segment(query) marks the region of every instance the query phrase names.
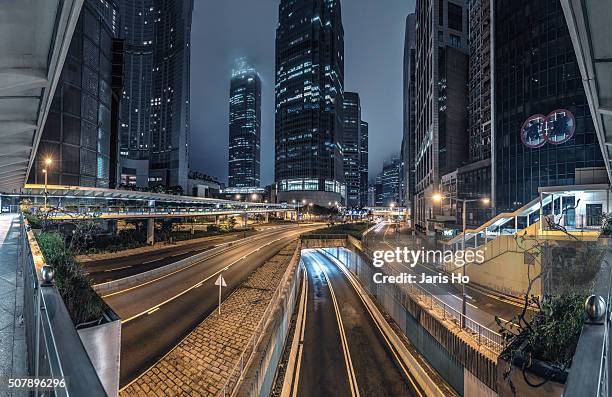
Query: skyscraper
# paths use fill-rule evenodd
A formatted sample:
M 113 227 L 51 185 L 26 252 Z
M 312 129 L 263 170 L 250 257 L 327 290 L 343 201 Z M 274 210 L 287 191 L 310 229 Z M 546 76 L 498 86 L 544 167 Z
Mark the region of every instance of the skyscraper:
M 102 187 L 114 187 L 117 182 L 116 165 L 117 159 L 119 98 L 121 90 L 121 67 L 113 72 L 113 66 L 122 55 L 120 45 L 114 46 L 119 15 L 116 4 L 109 0 L 85 0 L 71 42 L 44 128 L 34 163 L 29 176 L 29 183 L 44 184 L 45 177 L 43 170 L 48 171 L 48 183 L 75 186 Z M 49 166 L 44 163 L 47 157 L 53 161 Z
M 440 192 L 441 176 L 456 169 L 467 160 L 467 78 L 468 74 L 467 37 L 468 22 L 466 0 L 440 0 L 433 6 L 430 0 L 417 0 L 416 15 L 415 116 L 415 184 L 416 202 L 414 206 L 415 227 L 433 234 L 437 225 L 436 216 L 440 214 L 440 205 L 432 201 L 433 194 Z
M 368 206 L 368 195 L 369 159 L 369 124 L 361 119 L 360 124 L 360 168 L 360 206 Z
M 383 169 L 381 174 L 382 194 L 381 206 L 399 206 L 400 196 L 399 198 L 400 188 L 400 159 L 398 155 L 392 157 L 390 161 L 386 161 L 383 165 Z
M 275 178 L 277 185 L 277 198 L 279 202 L 307 201 L 326 206 L 330 203 L 343 202 L 346 195 L 343 166 L 343 126 L 342 107 L 344 92 L 344 33 L 341 18 L 340 0 L 281 0 L 279 6 L 279 24 L 276 31 Z
M 343 140 L 344 144 L 343 149 L 344 177 L 346 185 L 347 199 L 345 204 L 349 207 L 358 207 L 360 204 L 360 197 L 361 179 L 360 168 L 361 164 L 360 159 L 361 131 L 361 108 L 359 94 L 354 92 L 344 92 L 343 113 L 344 120 L 343 131 Z
M 572 43 L 560 3 L 555 0 L 516 0 L 493 2 L 494 28 L 494 127 L 493 131 L 494 147 L 492 162 L 495 191 L 494 201 L 497 213 L 515 209 L 538 197 L 538 188 L 546 186 L 564 186 L 578 184 L 607 182 L 602 156 Z M 567 210 L 570 218 L 575 204 L 575 197 L 566 197 L 557 204 L 562 211 Z M 545 20 L 547 28 L 542 29 Z M 543 126 L 544 118 L 548 126 Z
M 155 0 L 121 0 L 121 35 L 124 40 L 125 54 L 124 59 L 125 81 L 121 101 L 120 149 L 122 172 L 122 184 L 127 185 L 148 186 L 151 119 L 153 54 L 155 35 L 155 23 L 158 14 L 154 6 Z
M 152 73 L 153 77 L 151 106 L 151 129 L 149 185 L 178 186 L 187 187 L 190 120 L 189 108 L 190 88 L 190 41 L 193 0 L 157 0 L 156 5 L 155 35 Z
M 236 61 L 232 74 L 230 86 L 229 113 L 229 140 L 228 187 L 260 187 L 260 148 L 261 126 L 261 80 L 255 69 L 247 63 L 246 59 L 241 58 Z
M 416 42 L 415 38 L 416 20 L 416 15 L 413 13 L 407 16 L 406 22 L 404 48 L 403 69 L 403 117 L 402 162 L 401 177 L 403 180 L 403 197 L 401 197 L 402 203 L 410 212 L 413 215 L 412 203 L 415 192 L 415 98 L 415 64 Z
M 190 50 L 190 37 L 193 0 L 121 0 L 121 8 L 124 19 L 122 34 L 126 42 L 126 87 L 122 99 L 126 104 L 121 134 L 122 176 L 123 181 L 135 181 L 140 185 L 145 183 L 151 186 L 161 185 L 167 187 L 179 185 L 185 189 L 187 185 L 190 119 L 189 112 Z

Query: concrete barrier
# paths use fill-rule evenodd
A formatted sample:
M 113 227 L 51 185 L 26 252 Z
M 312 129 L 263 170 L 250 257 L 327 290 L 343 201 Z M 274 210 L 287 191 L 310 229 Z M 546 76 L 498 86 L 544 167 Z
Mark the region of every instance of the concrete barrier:
M 189 267 L 203 260 L 224 252 L 227 248 L 238 245 L 245 244 L 246 241 L 238 243 L 234 242 L 224 243 L 210 250 L 202 252 L 192 256 L 167 265 L 156 268 L 145 272 L 119 279 L 94 285 L 93 289 L 103 297 L 124 290 L 128 289 L 133 287 L 168 275 L 172 273 Z

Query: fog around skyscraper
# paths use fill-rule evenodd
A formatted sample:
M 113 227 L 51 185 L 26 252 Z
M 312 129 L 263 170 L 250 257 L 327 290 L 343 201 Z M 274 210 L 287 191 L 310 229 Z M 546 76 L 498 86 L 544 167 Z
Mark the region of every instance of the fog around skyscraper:
M 221 2 L 196 1 L 194 7 L 192 33 L 192 40 L 198 48 L 192 50 L 192 67 L 191 90 L 192 109 L 191 120 L 191 166 L 225 180 L 227 176 L 227 83 L 231 77 L 232 64 L 237 57 L 247 56 L 262 78 L 261 174 L 262 186 L 273 181 L 274 121 L 274 40 L 278 17 L 278 1 L 267 0 L 254 2 L 234 0 Z M 342 1 L 342 18 L 345 34 L 345 90 L 359 92 L 362 105 L 362 118 L 369 123 L 370 141 L 370 169 L 372 174 L 380 172 L 384 160 L 400 146 L 402 131 L 402 89 L 401 84 L 405 21 L 406 15 L 414 11 L 415 2 L 411 0 L 385 0 L 385 8 L 369 0 Z M 375 139 L 383 134 L 387 139 Z M 216 61 L 210 62 L 212 56 Z

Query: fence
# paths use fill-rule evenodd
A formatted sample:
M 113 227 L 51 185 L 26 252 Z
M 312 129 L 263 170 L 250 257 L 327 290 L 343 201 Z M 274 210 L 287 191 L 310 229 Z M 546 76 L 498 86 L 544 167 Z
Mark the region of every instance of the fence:
M 40 270 L 45 263 L 35 238 L 22 216 L 19 256 L 24 274 L 24 306 L 23 310 L 26 329 L 27 361 L 30 376 L 40 379 L 55 379 L 59 381 L 52 388 L 35 387 L 31 394 L 35 396 L 47 396 L 51 390 L 53 395 L 60 397 L 67 396 L 106 396 L 103 386 L 79 337 L 58 290 L 53 283 L 46 283 L 40 276 Z M 65 386 L 60 383 L 63 379 Z
M 476 342 L 480 346 L 484 346 L 497 355 L 501 352 L 503 344 L 503 337 L 499 334 L 462 313 L 456 309 L 450 306 L 436 296 L 432 294 L 416 283 L 404 283 L 401 288 L 393 288 L 395 296 L 399 301 L 403 301 L 403 295 L 407 294 L 415 298 L 421 303 L 441 316 L 442 320 L 448 320 L 460 326 L 463 318 L 466 335 Z M 358 274 L 368 273 L 368 277 L 362 280 L 367 286 L 370 293 L 375 294 L 378 288 L 382 288 L 383 284 L 374 284 L 372 278 L 373 272 L 370 265 L 358 261 L 357 265 L 359 269 L 351 268 Z M 402 273 L 393 263 L 387 263 L 385 266 L 388 275 L 399 275 Z M 373 253 L 366 247 L 364 253 L 371 258 Z
M 464 366 L 491 389 L 495 390 L 496 378 L 494 367 L 494 362 L 474 349 L 470 350 L 469 345 L 462 341 L 455 332 L 442 323 L 448 321 L 460 326 L 462 314 L 442 301 L 437 297 L 416 285 L 410 284 L 395 285 L 391 284 L 378 284 L 373 281 L 373 275 L 377 270 L 357 253 L 343 249 L 328 248 L 323 250 L 340 260 L 357 276 L 368 293 L 375 297 L 378 303 L 394 320 L 417 349 L 455 390 L 462 391 L 464 384 Z M 464 317 L 465 325 L 464 334 L 478 345 L 489 349 L 495 356 L 502 350 L 502 336 L 468 317 Z M 418 306 L 429 309 L 429 312 L 419 310 Z M 388 263 L 385 268 L 391 268 Z
M 302 268 L 299 264 L 301 246 L 299 241 L 284 275 L 273 295 L 257 326 L 245 348 L 240 355 L 239 359 L 230 372 L 228 379 L 218 396 L 224 397 L 229 396 L 234 396 L 250 368 L 255 368 L 250 379 L 249 395 L 268 395 L 275 371 L 269 373 L 268 369 L 275 369 L 283 349 L 286 334 L 289 328 L 292 313 L 300 280 L 302 276 Z M 253 363 L 255 357 L 259 357 L 261 362 Z

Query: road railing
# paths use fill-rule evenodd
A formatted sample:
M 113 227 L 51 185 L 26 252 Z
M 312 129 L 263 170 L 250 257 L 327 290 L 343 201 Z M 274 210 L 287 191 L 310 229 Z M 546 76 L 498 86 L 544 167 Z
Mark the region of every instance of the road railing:
M 301 269 L 299 265 L 301 246 L 299 240 L 287 267 L 286 271 L 274 292 L 249 341 L 240 354 L 239 358 L 236 363 L 230 371 L 228 378 L 222 389 L 218 394 L 218 397 L 234 396 L 250 365 L 261 343 L 266 335 L 267 328 L 269 323 L 274 320 L 274 314 L 281 305 L 287 311 L 293 304 L 295 300 L 295 289 L 301 276 Z M 256 377 L 255 384 L 261 384 L 265 375 L 261 367 L 256 373 Z M 281 326 L 286 330 L 288 329 L 291 316 L 285 316 L 286 321 Z M 294 290 L 292 294 L 285 294 L 284 292 L 289 284 Z M 262 348 L 267 351 L 271 346 L 269 344 Z
M 405 283 L 401 285 L 404 288 L 398 288 L 399 292 L 408 294 L 410 297 L 415 298 L 423 305 L 440 316 L 442 320 L 450 321 L 460 327 L 463 322 L 464 326 L 465 335 L 480 346 L 486 347 L 494 353 L 499 354 L 503 349 L 503 337 L 498 333 L 483 325 L 449 305 L 438 297 L 417 284 L 413 283 Z M 395 275 L 399 275 L 401 272 L 397 267 L 392 264 L 386 264 L 385 267 L 394 271 Z M 366 255 L 372 258 L 374 253 L 367 247 L 364 251 Z
M 50 277 L 45 261 L 33 233 L 21 215 L 21 231 L 19 249 L 19 259 L 22 265 L 24 281 L 24 303 L 23 312 L 26 332 L 27 360 L 29 374 L 33 383 L 30 389 L 33 396 L 43 396 L 52 395 L 60 397 L 69 396 L 106 396 L 106 392 L 82 343 L 60 294 Z M 43 266 L 47 277 L 43 277 Z

